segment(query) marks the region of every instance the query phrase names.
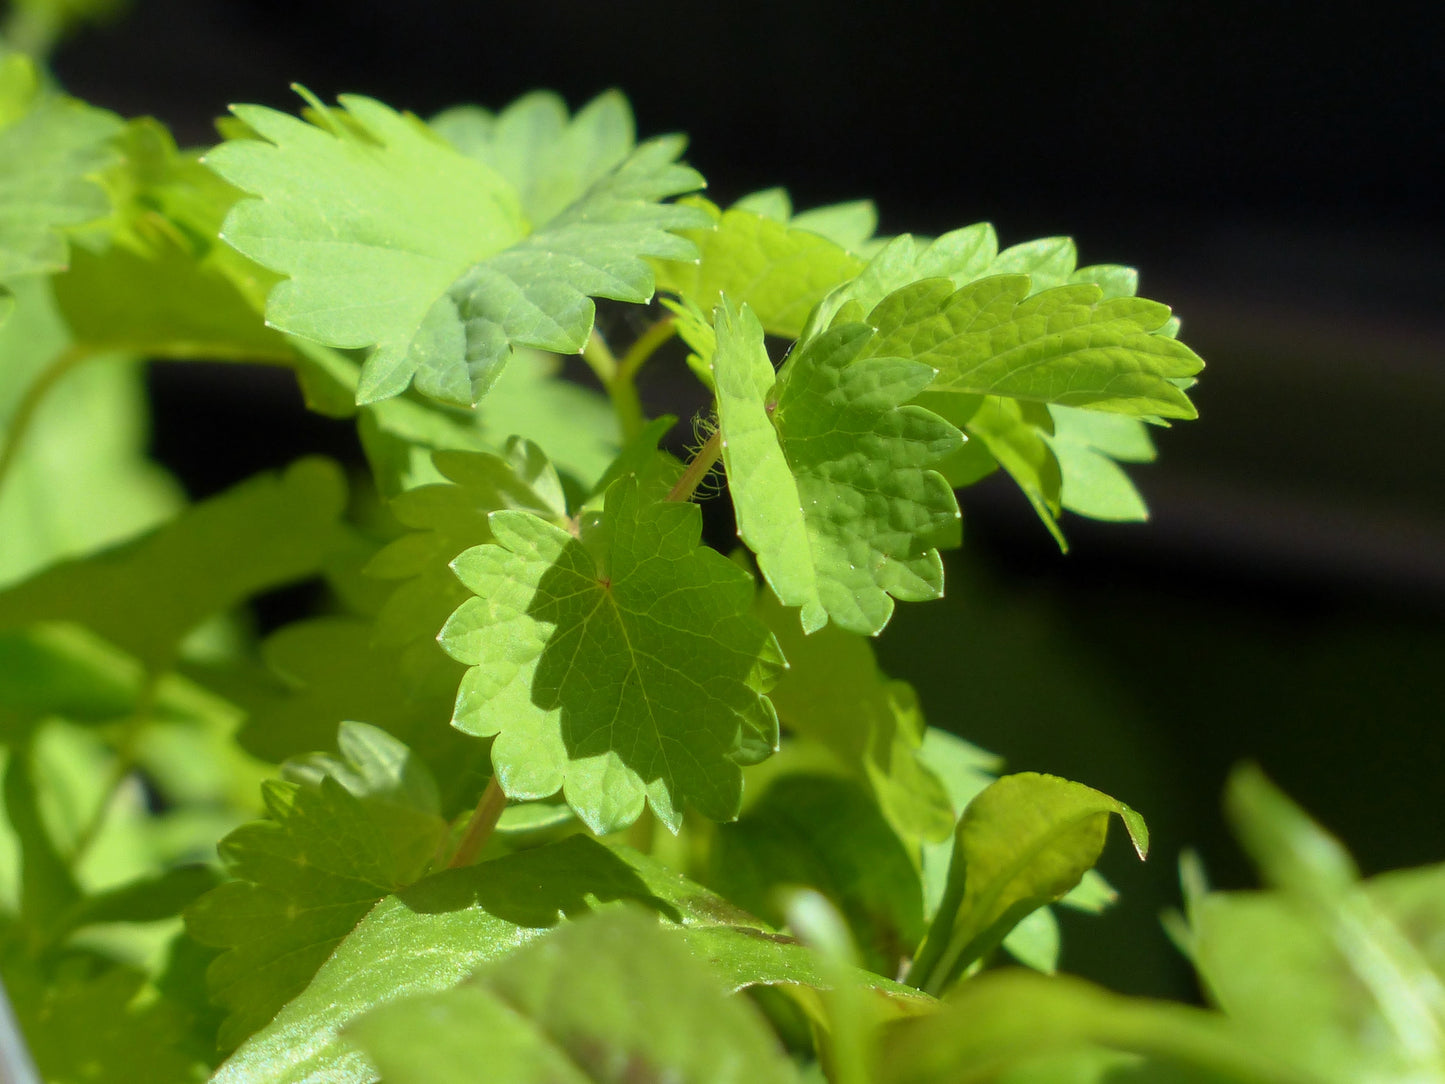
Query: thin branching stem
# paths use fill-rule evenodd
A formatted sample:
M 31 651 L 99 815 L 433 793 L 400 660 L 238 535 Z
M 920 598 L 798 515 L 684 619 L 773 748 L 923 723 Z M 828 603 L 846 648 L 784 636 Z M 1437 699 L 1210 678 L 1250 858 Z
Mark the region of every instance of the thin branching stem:
M 92 351 L 73 344 L 61 352 L 39 375 L 26 390 L 14 411 L 0 447 L 0 492 L 3 492 L 4 484 L 39 408 L 49 393 L 69 372 L 92 356 Z

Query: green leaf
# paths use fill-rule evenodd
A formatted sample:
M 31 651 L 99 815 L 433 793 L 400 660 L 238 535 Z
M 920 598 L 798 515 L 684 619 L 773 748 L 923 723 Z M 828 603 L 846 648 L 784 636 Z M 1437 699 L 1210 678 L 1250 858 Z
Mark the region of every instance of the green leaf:
M 1119 813 L 1141 858 L 1148 853 L 1148 833 L 1141 816 L 1127 806 L 1089 787 L 1034 772 L 1001 777 L 972 800 L 958 823 L 946 894 L 910 975 L 923 988 L 935 992 L 954 982 L 972 962 L 994 948 L 1018 921 L 1037 908 L 1060 899 L 1094 866 L 1103 848 L 1110 814 Z
M 167 519 L 182 504 L 182 494 L 169 475 L 146 459 L 147 412 L 139 367 L 114 355 L 79 364 L 54 300 L 50 281 L 34 278 L 16 283 L 16 312 L 0 329 L 0 429 L 8 429 L 20 404 L 40 381 L 55 379 L 39 403 L 0 487 L 0 586 L 10 585 L 63 558 L 76 557 L 133 536 Z
M 503 510 L 488 517 L 495 543 L 467 550 L 453 564 L 461 581 L 476 595 L 457 610 L 441 632 L 442 647 L 469 668 L 458 694 L 454 724 L 469 733 L 497 736 L 491 755 L 499 782 L 510 798 L 545 798 L 561 788 L 571 808 L 597 833 L 623 828 L 640 814 L 644 801 L 675 831 L 686 803 L 716 821 L 736 817 L 741 793 L 740 763 L 776 746 L 777 719 L 765 695 L 783 661 L 771 636 L 751 614 L 752 578 L 713 550 L 698 548 L 701 515 L 693 504 L 641 503 L 636 478 L 626 477 L 609 487 L 604 513 L 583 523 L 578 538 L 530 513 Z
M 737 311 L 729 302 L 716 311 L 718 347 L 714 362 L 724 457 L 740 535 L 757 556 L 763 575 L 784 605 L 802 607 L 802 627 L 812 633 L 832 619 L 848 631 L 876 635 L 891 617 L 894 598 L 910 601 L 940 597 L 943 573 L 937 547 L 958 545 L 961 519 L 950 487 L 931 467 L 961 443 L 957 429 L 920 407 L 902 405 L 925 389 L 933 375 L 925 365 L 869 353 L 870 329 L 856 324 L 833 329 L 796 350 L 780 375 L 775 374 L 763 344 L 763 328 L 747 307 Z
M 399 395 L 412 381 L 427 396 L 463 406 L 475 405 L 494 383 L 515 345 L 563 353 L 580 351 L 593 325 L 593 296 L 643 303 L 652 296 L 653 277 L 642 257 L 688 258 L 693 246 L 669 231 L 704 224 L 698 211 L 658 202 L 701 185 L 698 174 L 675 163 L 683 141 L 670 137 L 646 142 L 590 186 L 585 193 L 546 222 L 527 222 L 516 191 L 500 173 L 458 152 L 419 121 L 362 96 L 342 96 L 340 113 L 320 108 L 315 125 L 257 106 L 236 106 L 234 114 L 262 138 L 229 141 L 209 154 L 206 162 L 230 182 L 260 198 L 241 201 L 227 218 L 222 237 L 260 264 L 289 276 L 267 299 L 267 322 L 283 331 L 339 348 L 372 348 L 361 373 L 356 401 L 363 404 Z
M 219 1069 L 214 1084 L 237 1084 L 260 1080 L 276 1084 L 322 1079 L 343 1084 L 375 1081 L 377 1073 L 355 1046 L 338 1037 L 342 1029 L 370 1009 L 402 998 L 451 989 L 483 965 L 502 958 L 567 919 L 578 918 L 611 901 L 630 901 L 655 909 L 678 925 L 665 927 L 680 938 L 695 958 L 708 961 L 730 991 L 757 985 L 777 985 L 804 997 L 827 983 L 811 951 L 658 862 L 629 851 L 612 849 L 576 834 L 558 842 L 477 865 L 435 875 L 383 901 L 369 913 L 318 972 L 309 986 Z M 879 976 L 854 971 L 854 978 L 893 1014 L 927 1010 L 933 1000 Z
M 622 162 L 635 147 L 635 127 L 629 103 L 621 93 L 613 89 L 597 96 L 569 120 L 565 103 L 555 92 L 535 91 L 519 98 L 495 115 L 475 105 L 454 107 L 432 118 L 429 126 L 461 152 L 496 171 L 514 187 L 527 220 L 535 227 L 555 218 Z
M 1024 274 L 1030 277 L 1029 293 L 1034 294 L 1057 287 L 1076 280 L 1072 278 L 1077 260 L 1077 251 L 1071 237 L 1049 237 L 1013 245 L 998 254 L 988 268 L 988 275 Z
M 46 1081 L 94 1081 L 113 1084 L 198 1084 L 207 1077 L 206 1067 L 186 1052 L 186 1014 L 184 1008 L 154 994 L 143 973 L 127 967 L 111 967 L 89 975 L 83 966 L 58 969 L 54 976 L 24 973 L 13 963 L 6 968 L 6 983 L 28 1046 Z
M 878 1084 L 970 1084 L 983 1081 L 1056 1082 L 1150 1081 L 1165 1084 L 1303 1084 L 1316 1078 L 1301 1075 L 1263 1050 L 1219 1014 L 1175 1003 L 1119 996 L 1071 976 L 1045 976 L 1021 970 L 989 972 L 958 986 L 937 1013 L 893 1024 L 885 1031 L 875 1067 Z M 1101 1059 L 1105 1051 L 1127 1056 Z
M 1167 306 L 1131 296 L 1104 300 L 1102 288 L 1090 283 L 1061 286 L 1031 295 L 1031 281 L 1026 275 L 993 275 L 956 289 L 949 279 L 928 279 L 902 288 L 885 297 L 868 315 L 868 322 L 879 330 L 862 354 L 912 358 L 939 370 L 931 391 L 973 395 L 992 395 L 1143 416 L 1194 418 L 1198 412 L 1172 380 L 1194 376 L 1204 363 L 1179 341 L 1154 334 L 1171 316 Z
M 435 784 L 405 748 L 376 728 L 347 724 L 341 728 L 342 761 L 311 759 L 291 767 L 292 782 L 268 782 L 262 790 L 271 819 L 242 826 L 220 842 L 220 856 L 232 880 L 209 892 L 186 911 L 188 932 L 202 943 L 224 950 L 209 967 L 207 979 L 213 998 L 229 1010 L 218 1039 L 222 1049 L 231 1049 L 267 1022 L 310 982 L 315 972 L 379 899 L 419 878 L 447 836 L 447 824 L 437 813 Z
M 777 926 L 785 923 L 783 886 L 804 886 L 816 889 L 840 909 L 861 951 L 863 965 L 880 974 L 896 974 L 901 960 L 909 956 L 924 934 L 921 887 L 915 863 L 870 796 L 851 780 L 828 776 L 793 774 L 776 778 L 735 824 L 720 826 L 710 849 L 706 883 L 735 903 Z
M 1063 552 L 1068 550 L 1067 543 L 1058 525 L 1058 518 L 1062 510 L 1063 477 L 1058 458 L 1046 436 L 1053 423 L 1048 409 L 1041 404 L 987 395 L 971 411 L 964 426 L 971 440 L 986 449 L 991 458 L 1004 468 L 1014 480 Z M 929 393 L 921 401 L 931 406 L 938 400 L 950 397 Z
M 1155 458 L 1155 451 L 1145 425 L 1140 419 L 1097 411 L 1050 405 L 1048 410 L 1052 420 L 1052 432 L 1043 434 L 1057 461 L 1061 479 L 1060 504 L 1067 510 L 1096 519 L 1114 521 L 1142 521 L 1148 518 L 1148 510 L 1142 497 L 1118 462 L 1149 462 Z
M 692 200 L 692 205 L 705 209 L 713 224 L 712 230 L 687 233 L 701 254 L 700 260 L 657 264 L 657 286 L 708 312 L 725 296 L 735 305 L 747 304 L 767 332 L 795 339 L 800 335 L 811 309 L 834 287 L 858 274 L 864 263 L 838 244 L 812 230 L 790 225 L 753 211 L 734 208 L 725 212 L 702 200 Z
M 763 1018 L 747 1002 L 727 996 L 718 977 L 659 926 L 655 917 L 626 909 L 567 925 L 480 971 L 475 978 L 451 991 L 397 1002 L 362 1017 L 345 1032 L 369 1054 L 388 1081 L 444 1084 L 475 1081 L 479 1064 L 495 1079 L 524 1084 L 580 1084 L 619 1076 L 686 1082 L 786 1082 L 798 1077 Z
M 802 338 L 810 339 L 833 325 L 842 311 L 848 309 L 851 319 L 859 319 L 900 288 L 924 279 L 947 278 L 959 287 L 987 273 L 998 252 L 996 235 L 991 225 L 980 223 L 952 231 L 926 244 L 907 234 L 893 238 L 872 256 L 865 268 L 855 278 L 832 290 L 809 320 Z
M 794 616 L 766 593 L 759 601 L 761 615 L 776 637 L 789 666 L 769 694 L 782 724 L 793 735 L 825 746 L 848 773 L 869 788 L 888 822 L 905 841 L 950 840 L 956 816 L 944 786 L 921 753 L 927 729 L 914 690 L 905 682 L 891 679 L 879 669 L 870 640 L 832 625 L 806 636 Z
M 791 199 L 786 189 L 778 187 L 752 193 L 735 201 L 730 210 L 749 211 L 783 224 L 816 233 L 852 252 L 865 253 L 877 227 L 877 211 L 873 201 L 864 199 L 817 207 L 794 215 Z
M 390 502 L 393 516 L 410 531 L 380 550 L 366 566 L 368 576 L 398 582 L 377 616 L 377 644 L 401 653 L 400 666 L 409 686 L 428 685 L 427 676 L 445 671 L 455 692 L 455 665 L 437 645 L 437 635 L 449 617 L 470 595 L 452 572 L 451 562 L 466 550 L 493 540 L 488 518 L 493 511 L 512 509 L 535 513 L 560 524 L 567 521 L 567 509 L 561 481 L 541 449 L 524 441 L 511 441 L 503 455 L 457 451 L 435 452 L 432 461 L 443 482 L 407 490 Z
M 1317 1081 L 1438 1079 L 1445 1075 L 1445 907 L 1445 866 L 1391 872 L 1362 882 L 1347 851 L 1253 768 L 1244 767 L 1232 774 L 1226 792 L 1226 806 L 1246 847 L 1277 892 L 1208 892 L 1196 887 L 1188 901 L 1188 949 L 1212 1000 L 1259 1044 Z
M 96 183 L 97 175 L 114 159 L 110 140 L 122 127 L 118 117 L 69 98 L 35 91 L 32 74 L 28 98 L 6 103 L 3 111 L 12 118 L 0 123 L 0 283 L 22 276 L 46 274 L 65 269 L 68 257 L 64 230 L 99 219 L 110 209 L 105 191 Z M 5 69 L 0 78 L 9 90 L 25 81 L 17 77 L 30 67 L 27 59 L 12 53 L 0 60 Z
M 130 544 L 81 560 L 66 562 L 0 594 L 0 628 L 13 628 L 48 619 L 79 622 L 141 659 L 155 671 L 170 667 L 182 637 L 208 616 L 223 611 L 259 591 L 301 578 L 316 571 L 338 540 L 337 523 L 345 498 L 345 485 L 337 467 L 328 461 L 310 458 L 294 464 L 283 474 L 256 477 L 217 497 L 195 505 L 165 527 Z

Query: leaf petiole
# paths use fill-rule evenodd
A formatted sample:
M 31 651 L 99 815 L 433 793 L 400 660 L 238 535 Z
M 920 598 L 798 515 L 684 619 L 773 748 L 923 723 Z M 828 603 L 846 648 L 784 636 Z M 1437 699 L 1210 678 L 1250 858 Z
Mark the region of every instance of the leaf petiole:
M 697 488 L 712 469 L 720 457 L 722 449 L 721 430 L 715 430 L 697 453 L 688 463 L 683 474 L 668 493 L 665 500 L 680 502 L 690 501 Z
M 507 799 L 494 774 L 483 792 L 469 820 L 464 836 L 448 864 L 448 868 L 458 868 L 472 863 L 490 838 L 507 803 Z

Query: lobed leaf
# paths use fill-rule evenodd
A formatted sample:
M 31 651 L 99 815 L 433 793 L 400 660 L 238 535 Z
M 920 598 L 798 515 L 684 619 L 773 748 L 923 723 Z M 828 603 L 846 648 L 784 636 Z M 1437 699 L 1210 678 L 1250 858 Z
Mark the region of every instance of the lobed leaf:
M 98 174 L 115 158 L 110 140 L 122 128 L 116 116 L 66 97 L 38 90 L 30 60 L 13 52 L 0 59 L 0 83 L 8 100 L 0 102 L 0 284 L 21 276 L 48 274 L 66 268 L 68 260 L 65 230 L 103 218 L 111 205 L 97 181 Z
M 584 520 L 578 538 L 526 511 L 498 511 L 488 517 L 495 543 L 471 548 L 453 562 L 458 576 L 473 594 L 446 623 L 439 641 L 452 656 L 469 667 L 458 693 L 454 725 L 478 736 L 498 735 L 491 754 L 499 783 L 512 798 L 542 798 L 562 789 L 570 806 L 598 833 L 624 828 L 640 814 L 644 801 L 675 831 L 686 803 L 716 821 L 736 817 L 741 794 L 740 762 L 753 762 L 776 747 L 777 720 L 765 693 L 783 662 L 772 637 L 750 613 L 753 582 L 745 572 L 713 550 L 699 548 L 700 516 L 694 504 L 642 503 L 637 478 L 627 476 L 610 485 L 602 515 Z
M 898 356 L 925 362 L 939 371 L 931 391 L 973 395 L 992 395 L 1143 416 L 1191 418 L 1198 414 L 1173 380 L 1194 376 L 1203 364 L 1194 352 L 1176 340 L 1155 334 L 1171 316 L 1167 306 L 1133 296 L 1105 299 L 1102 288 L 1092 283 L 1066 284 L 1031 295 L 1031 279 L 1025 275 L 994 275 L 958 288 L 948 279 L 927 279 L 894 291 L 870 311 L 867 321 L 879 331 L 862 356 Z
M 186 911 L 187 929 L 198 942 L 224 950 L 209 966 L 206 981 L 214 999 L 229 1010 L 218 1040 L 223 1050 L 234 1048 L 309 984 L 315 972 L 380 899 L 417 879 L 434 858 L 447 833 L 447 823 L 438 815 L 435 784 L 404 747 L 378 729 L 347 723 L 341 730 L 342 761 L 308 761 L 292 767 L 293 782 L 267 782 L 262 791 L 271 820 L 244 825 L 220 841 L 220 857 L 233 879 L 206 894 Z
M 799 1078 L 764 1019 L 747 1002 L 728 996 L 719 978 L 647 914 L 629 909 L 598 915 L 565 926 L 480 971 L 474 978 L 450 991 L 400 1001 L 370 1012 L 345 1030 L 368 1053 L 388 1081 L 444 1084 L 475 1081 L 478 1064 L 496 1079 L 525 1084 L 580 1084 L 619 1077 L 687 1082 L 787 1082 Z
M 781 374 L 775 375 L 763 344 L 763 328 L 749 309 L 726 304 L 716 311 L 718 346 L 714 366 L 724 458 L 741 537 L 755 553 L 763 575 L 784 605 L 801 607 L 803 629 L 812 633 L 832 619 L 848 631 L 876 635 L 891 617 L 894 598 L 913 601 L 942 595 L 942 566 L 937 547 L 958 545 L 960 516 L 950 486 L 931 467 L 962 442 L 955 428 L 921 407 L 903 405 L 923 391 L 934 375 L 926 366 L 870 351 L 871 330 L 858 324 L 836 328 L 804 344 L 790 358 Z
M 222 237 L 258 263 L 289 276 L 267 299 L 267 321 L 283 331 L 336 347 L 369 349 L 357 391 L 358 404 L 397 396 L 413 382 L 429 397 L 464 406 L 475 405 L 494 383 L 516 345 L 564 353 L 580 351 L 593 325 L 593 296 L 643 303 L 653 294 L 652 274 L 642 257 L 686 258 L 694 250 L 671 231 L 704 224 L 699 211 L 658 202 L 702 185 L 699 175 L 676 163 L 682 140 L 668 137 L 644 143 L 545 221 L 527 221 L 518 192 L 500 172 L 456 150 L 420 122 L 365 97 L 343 95 L 339 113 L 321 109 L 315 125 L 262 107 L 238 106 L 234 114 L 261 138 L 230 140 L 207 156 L 207 164 L 232 183 L 258 197 L 240 202 L 227 218 Z
M 697 261 L 660 263 L 656 266 L 658 287 L 707 312 L 725 296 L 736 305 L 748 305 L 768 333 L 798 339 L 811 310 L 832 288 L 856 275 L 863 267 L 862 261 L 838 244 L 815 231 L 736 207 L 725 212 L 701 199 L 690 202 L 707 211 L 713 229 L 687 233 L 701 255 Z

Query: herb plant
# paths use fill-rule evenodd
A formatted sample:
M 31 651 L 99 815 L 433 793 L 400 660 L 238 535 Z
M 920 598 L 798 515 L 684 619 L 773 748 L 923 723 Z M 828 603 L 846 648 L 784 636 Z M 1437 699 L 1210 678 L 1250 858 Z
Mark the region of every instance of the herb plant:
M 1086 785 L 1036 773 L 999 775 L 999 759 L 926 722 L 908 685 L 881 672 L 870 647 L 898 604 L 934 600 L 945 590 L 941 552 L 962 539 L 956 491 L 1002 467 L 1062 545 L 1062 513 L 1139 521 L 1145 506 L 1121 466 L 1154 457 L 1149 427 L 1196 415 L 1187 393 L 1201 367 L 1166 305 L 1138 297 L 1132 268 L 1078 263 L 1064 237 L 1000 247 L 989 225 L 880 239 L 867 201 L 795 212 L 780 188 L 716 206 L 673 135 L 636 142 L 628 103 L 608 92 L 570 116 L 557 96 L 534 92 L 495 113 L 467 105 L 424 121 L 365 97 L 305 101 L 301 116 L 239 105 L 210 150 L 180 150 L 156 120 L 125 120 L 57 93 L 18 52 L 0 60 L 0 734 L 5 744 L 0 967 L 21 1031 L 5 1043 L 10 1074 L 54 1081 L 796 1081 L 1445 1080 L 1437 870 L 1360 883 L 1343 851 L 1253 771 L 1235 778 L 1231 806 L 1273 892 L 1218 894 L 1186 863 L 1187 913 L 1173 924 L 1221 1011 L 1122 998 L 1059 975 L 1055 904 L 1097 912 L 1114 894 L 1093 868 L 1115 814 L 1142 858 L 1149 838 L 1139 813 Z M 315 411 L 355 419 L 368 473 L 310 457 L 191 505 L 145 456 L 136 363 L 150 357 L 287 365 Z M 654 412 L 637 390 L 643 367 L 685 366 L 708 402 L 692 425 Z M 243 609 L 257 594 L 307 580 L 326 585 L 323 607 L 260 637 Z M 700 501 L 731 507 L 738 543 L 705 544 Z M 579 355 L 600 391 L 561 377 L 564 357 Z

